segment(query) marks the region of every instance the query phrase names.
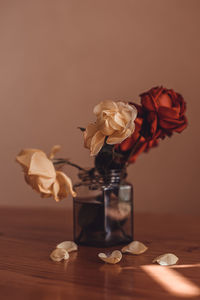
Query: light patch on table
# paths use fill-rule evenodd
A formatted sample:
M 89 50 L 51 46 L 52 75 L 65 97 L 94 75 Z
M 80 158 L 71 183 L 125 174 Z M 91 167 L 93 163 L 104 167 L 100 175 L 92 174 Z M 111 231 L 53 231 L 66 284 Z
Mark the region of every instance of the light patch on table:
M 143 270 L 166 290 L 170 293 L 177 296 L 186 297 L 199 296 L 200 294 L 200 288 L 182 275 L 170 268 L 166 267 L 150 265 L 143 265 L 145 266 L 141 266 L 142 270 Z
M 189 268 L 200 267 L 200 264 L 186 264 L 182 265 L 176 265 L 170 266 L 168 267 L 175 269 L 173 268 L 178 268 L 176 269 L 181 268 Z

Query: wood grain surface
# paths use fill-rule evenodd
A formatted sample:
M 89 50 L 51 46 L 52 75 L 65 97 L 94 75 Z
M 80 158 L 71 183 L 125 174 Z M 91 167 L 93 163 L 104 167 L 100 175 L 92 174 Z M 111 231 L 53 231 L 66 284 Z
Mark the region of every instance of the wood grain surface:
M 169 300 L 174 299 L 200 299 L 200 217 L 187 216 L 157 215 L 139 214 L 135 215 L 135 239 L 144 242 L 149 248 L 147 252 L 139 256 L 123 255 L 121 262 L 115 265 L 108 265 L 99 260 L 97 253 L 104 251 L 108 252 L 114 249 L 121 249 L 121 247 L 103 249 L 80 246 L 78 252 L 71 253 L 68 261 L 56 263 L 49 259 L 49 255 L 59 241 L 72 240 L 72 211 L 58 210 L 9 208 L 1 207 L 0 212 L 0 300 L 13 299 L 19 300 L 29 299 L 59 300 L 66 299 L 153 299 Z M 170 252 L 175 253 L 179 258 L 178 264 L 173 267 L 163 267 L 152 264 L 152 259 L 161 254 Z

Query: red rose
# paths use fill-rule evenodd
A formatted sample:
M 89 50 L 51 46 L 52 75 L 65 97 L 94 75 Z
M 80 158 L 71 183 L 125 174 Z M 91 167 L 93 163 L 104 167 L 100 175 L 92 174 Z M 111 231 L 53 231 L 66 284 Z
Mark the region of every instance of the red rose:
M 174 132 L 180 133 L 186 128 L 187 124 L 187 120 L 185 116 L 186 104 L 182 96 L 171 89 L 167 89 L 162 87 L 156 87 L 140 95 L 142 107 L 146 113 L 146 120 L 148 124 L 149 128 L 149 135 L 153 137 L 157 136 L 158 137 L 163 137 L 166 135 L 170 136 Z
M 187 126 L 187 120 L 185 116 L 186 107 L 186 103 L 181 95 L 171 90 L 161 87 L 156 87 L 140 95 L 141 99 L 141 106 L 134 103 L 128 103 L 134 105 L 137 109 L 138 113 L 137 117 L 135 121 L 135 130 L 133 134 L 119 145 L 116 145 L 116 150 L 120 152 L 129 162 L 135 162 L 136 158 L 143 152 L 147 152 L 153 147 L 157 146 L 159 142 L 159 138 L 164 138 L 167 134 L 167 136 L 171 136 L 175 132 L 181 133 Z M 130 153 L 132 153 L 130 158 Z
M 153 147 L 157 146 L 158 144 L 158 139 L 156 138 L 154 138 L 150 140 L 148 140 L 141 136 L 141 137 L 136 147 L 134 152 L 129 159 L 129 162 L 133 163 L 134 162 L 135 162 L 138 156 L 143 152 L 147 152 Z M 128 138 L 119 145 L 121 152 L 122 153 L 123 153 L 127 151 L 132 151 L 130 150 L 134 147 L 136 140 L 137 142 L 136 136 L 134 133 L 132 136 Z
M 149 149 L 158 145 L 158 140 L 156 136 L 152 138 L 146 138 L 143 136 L 141 136 L 141 132 L 145 121 L 144 117 L 144 113 L 142 108 L 141 106 L 134 103 L 134 105 L 137 109 L 138 113 L 138 115 L 135 121 L 135 130 L 133 134 L 128 138 L 118 145 L 118 150 L 119 148 L 121 153 L 126 153 L 131 152 L 131 151 L 135 146 L 135 149 L 133 153 L 129 159 L 129 162 L 135 162 L 136 158 L 143 152 L 145 152 L 149 151 Z M 138 142 L 138 140 L 139 136 L 140 138 Z

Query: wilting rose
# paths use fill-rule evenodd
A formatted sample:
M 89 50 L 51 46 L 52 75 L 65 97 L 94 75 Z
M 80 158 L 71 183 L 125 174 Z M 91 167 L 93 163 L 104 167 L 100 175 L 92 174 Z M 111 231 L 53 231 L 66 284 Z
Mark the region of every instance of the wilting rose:
M 117 102 L 108 100 L 102 102 L 95 106 L 94 110 L 94 114 L 95 114 L 97 118 L 95 123 L 89 124 L 84 133 L 84 143 L 85 147 L 90 149 L 91 155 L 97 155 L 103 146 L 106 139 L 106 143 L 111 145 L 120 143 L 123 141 L 133 133 L 135 128 L 135 124 L 134 121 L 137 115 L 137 111 L 135 107 L 121 101 Z
M 162 87 L 155 87 L 144 93 L 140 95 L 141 99 L 142 108 L 146 114 L 146 120 L 149 127 L 149 133 L 151 137 L 158 136 L 158 132 L 160 131 L 159 136 L 164 138 L 165 134 L 170 136 L 174 131 L 180 133 L 186 128 L 187 124 L 187 120 L 185 116 L 186 104 L 182 96 L 171 89 L 167 89 Z
M 22 167 L 25 175 L 25 179 L 28 184 L 34 189 L 41 194 L 42 197 L 49 197 L 53 196 L 56 201 L 59 201 L 64 198 L 68 196 L 68 193 L 75 197 L 76 193 L 73 191 L 71 179 L 67 175 L 60 171 L 56 171 L 52 162 L 43 151 L 35 149 L 26 149 L 22 150 L 16 158 L 16 160 Z M 53 152 L 51 152 L 50 156 L 53 157 Z

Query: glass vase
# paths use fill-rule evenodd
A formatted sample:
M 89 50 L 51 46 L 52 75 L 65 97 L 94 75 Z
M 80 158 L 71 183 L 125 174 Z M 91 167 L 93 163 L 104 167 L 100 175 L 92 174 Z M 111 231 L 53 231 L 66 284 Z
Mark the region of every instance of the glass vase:
M 73 200 L 74 224 L 74 240 L 77 244 L 82 245 L 101 247 L 106 247 L 123 244 L 127 244 L 133 240 L 133 185 L 125 181 L 125 173 L 120 170 L 110 170 L 106 176 L 102 179 L 100 183 L 96 181 L 86 180 L 81 181 L 74 186 L 77 195 Z

